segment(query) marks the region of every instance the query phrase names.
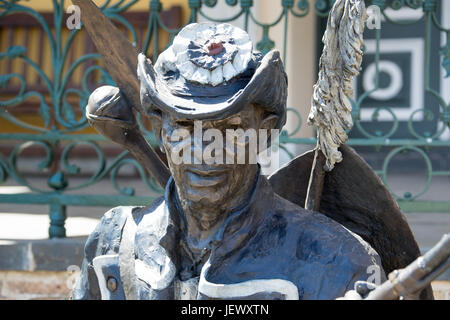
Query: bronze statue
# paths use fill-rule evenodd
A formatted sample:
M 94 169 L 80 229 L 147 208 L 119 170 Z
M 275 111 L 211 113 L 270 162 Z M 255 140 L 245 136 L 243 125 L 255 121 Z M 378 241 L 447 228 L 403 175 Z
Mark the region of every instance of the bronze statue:
M 287 78 L 278 51 L 273 50 L 264 56 L 253 49 L 247 32 L 227 24 L 200 23 L 187 25 L 154 64 L 141 53 L 138 58 L 137 67 L 140 84 L 140 105 L 131 105 L 136 102 L 131 84 L 127 88 L 101 87 L 91 94 L 86 112 L 90 121 L 102 134 L 128 148 L 155 176 L 162 185 L 166 183 L 164 197 L 147 207 L 118 207 L 108 211 L 87 241 L 82 271 L 73 292 L 73 299 L 337 299 L 358 286 L 358 281 L 374 281 L 380 284 L 392 270 L 404 267 L 418 257 L 419 251 L 411 232 L 394 200 L 367 164 L 351 149 L 339 143 L 330 147 L 331 132 L 325 133 L 316 150 L 296 158 L 268 178 L 261 174 L 259 165 L 250 161 L 236 164 L 236 154 L 223 144 L 220 155 L 232 154 L 233 163 L 218 162 L 208 163 L 197 157 L 195 131 L 211 129 L 225 133 L 227 129 L 262 130 L 280 129 L 286 121 Z M 138 131 L 134 115 L 137 109 L 150 117 L 153 130 L 167 159 L 170 175 Z M 364 5 L 361 1 L 336 1 L 332 20 L 352 12 L 355 16 L 349 23 L 358 23 L 357 19 L 363 19 Z M 189 155 L 184 162 L 175 161 L 174 153 L 182 141 L 191 143 L 188 147 Z M 343 76 L 347 84 L 358 71 L 358 60 L 354 70 Z M 310 120 L 322 124 L 319 107 Z M 181 130 L 190 134 L 188 139 L 174 139 Z M 421 293 L 421 298 L 433 298 L 428 288 Z M 318 105 L 326 102 L 320 94 L 314 96 Z M 240 142 L 248 152 L 251 148 L 248 139 Z M 316 86 L 317 93 L 322 89 L 324 73 Z M 321 170 L 317 163 L 326 163 L 327 172 Z M 210 144 L 200 144 L 201 155 Z M 75 0 L 83 6 L 88 6 L 88 1 Z M 238 148 L 239 142 L 232 145 L 232 149 Z

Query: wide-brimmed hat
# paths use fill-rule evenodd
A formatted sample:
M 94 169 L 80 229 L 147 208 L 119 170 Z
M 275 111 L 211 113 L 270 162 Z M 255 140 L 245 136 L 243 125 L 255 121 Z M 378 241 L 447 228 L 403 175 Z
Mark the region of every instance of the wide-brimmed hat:
M 240 111 L 251 103 L 259 105 L 270 112 L 278 115 L 277 129 L 284 125 L 286 118 L 287 78 L 278 50 L 272 50 L 264 56 L 253 49 L 251 40 L 246 32 L 229 24 L 199 23 L 193 23 L 184 27 L 174 39 L 173 44 L 160 55 L 154 66 L 146 56 L 141 53 L 138 58 L 138 74 L 141 84 L 141 103 L 145 110 L 150 113 L 157 111 L 167 112 L 186 119 L 205 119 L 212 120 L 224 118 Z

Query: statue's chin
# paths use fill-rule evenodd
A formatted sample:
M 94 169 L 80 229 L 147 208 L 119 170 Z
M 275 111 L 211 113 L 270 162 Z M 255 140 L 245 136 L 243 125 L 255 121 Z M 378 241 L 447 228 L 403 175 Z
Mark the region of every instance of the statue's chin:
M 225 188 L 219 191 L 215 188 L 201 188 L 201 190 L 191 188 L 187 188 L 182 191 L 179 197 L 185 214 L 189 214 L 199 222 L 202 228 L 206 230 L 210 228 L 218 222 L 223 213 Z
M 226 185 L 221 188 L 213 187 L 201 187 L 203 188 L 189 187 L 185 188 L 181 193 L 181 197 L 188 202 L 190 207 L 196 208 L 205 207 L 216 207 L 218 210 L 218 205 L 222 206 L 224 202 L 224 196 L 226 193 Z

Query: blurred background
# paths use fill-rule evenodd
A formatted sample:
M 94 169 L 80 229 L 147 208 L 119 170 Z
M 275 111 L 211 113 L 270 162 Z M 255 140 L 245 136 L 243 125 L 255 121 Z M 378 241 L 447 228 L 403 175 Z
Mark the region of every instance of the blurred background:
M 84 242 L 103 214 L 112 207 L 122 205 L 146 205 L 161 195 L 162 190 L 137 162 L 122 148 L 107 141 L 88 125 L 83 113 L 90 92 L 102 84 L 115 84 L 103 67 L 100 57 L 83 27 L 76 29 L 77 13 L 70 0 L 44 0 L 14 1 L 0 0 L 0 299 L 66 299 L 81 264 Z M 393 194 L 409 223 L 423 253 L 450 230 L 450 0 L 366 0 L 366 6 L 377 5 L 380 11 L 373 19 L 380 22 L 380 28 L 366 28 L 364 55 L 361 73 L 355 81 L 355 95 L 352 100 L 354 128 L 349 132 L 349 145 L 356 149 L 372 167 Z M 306 124 L 313 86 L 317 79 L 318 63 L 322 49 L 321 40 L 333 0 L 326 0 L 96 0 L 95 2 L 136 47 L 154 61 L 170 42 L 181 27 L 190 22 L 211 21 L 231 23 L 248 31 L 256 49 L 264 53 L 273 48 L 280 49 L 289 79 L 288 120 L 281 136 L 279 149 L 281 164 L 314 147 L 316 142 L 314 129 Z M 450 271 L 432 283 L 436 299 L 450 299 Z M 145 118 L 139 122 L 150 143 L 155 146 L 155 140 Z

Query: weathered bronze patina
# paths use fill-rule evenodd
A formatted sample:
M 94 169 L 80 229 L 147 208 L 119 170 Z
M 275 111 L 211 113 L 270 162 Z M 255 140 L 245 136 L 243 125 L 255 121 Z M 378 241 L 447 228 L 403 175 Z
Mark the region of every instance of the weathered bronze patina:
M 73 292 L 73 299 L 336 299 L 353 289 L 357 280 L 366 281 L 375 273 L 379 282 L 386 280 L 386 272 L 405 266 L 420 254 L 410 230 L 393 199 L 370 168 L 349 147 L 341 146 L 343 159 L 332 172 L 321 174 L 320 196 L 314 195 L 314 203 L 320 205 L 320 212 L 304 209 L 313 159 L 312 153 L 300 156 L 267 179 L 261 173 L 257 163 L 232 164 L 180 163 L 174 161 L 172 152 L 179 141 L 172 140 L 174 131 L 184 129 L 194 137 L 195 121 L 201 120 L 201 130 L 213 128 L 221 132 L 234 128 L 249 129 L 280 129 L 286 122 L 287 79 L 278 51 L 274 50 L 264 56 L 252 50 L 252 43 L 244 31 L 227 24 L 204 23 L 187 25 L 154 65 L 143 54 L 139 55 L 137 66 L 140 83 L 140 106 L 130 106 L 132 91 L 126 92 L 113 87 L 102 87 L 93 92 L 86 110 L 89 120 L 106 136 L 128 148 L 154 175 L 155 165 L 145 165 L 154 159 L 136 128 L 132 110 L 142 110 L 151 118 L 152 128 L 167 158 L 170 175 L 163 197 L 148 207 L 118 207 L 108 211 L 87 241 L 82 271 Z M 158 181 L 164 181 L 165 175 L 162 167 Z

